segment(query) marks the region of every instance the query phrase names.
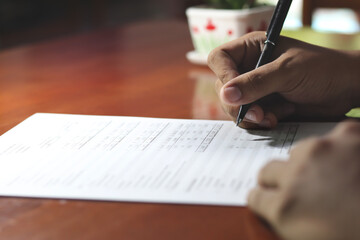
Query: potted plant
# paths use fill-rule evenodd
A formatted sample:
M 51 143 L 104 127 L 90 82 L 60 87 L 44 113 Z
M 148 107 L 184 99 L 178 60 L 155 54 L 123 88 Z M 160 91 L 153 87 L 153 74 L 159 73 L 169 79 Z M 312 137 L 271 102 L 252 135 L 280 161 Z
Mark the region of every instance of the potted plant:
M 212 49 L 226 42 L 237 38 L 252 31 L 258 31 L 256 30 L 266 31 L 270 21 L 274 8 L 275 7 L 258 0 L 207 0 L 207 4 L 191 7 L 186 10 L 187 17 L 192 40 L 195 50 L 187 53 L 187 57 L 191 62 L 201 64 L 206 64 L 207 56 Z

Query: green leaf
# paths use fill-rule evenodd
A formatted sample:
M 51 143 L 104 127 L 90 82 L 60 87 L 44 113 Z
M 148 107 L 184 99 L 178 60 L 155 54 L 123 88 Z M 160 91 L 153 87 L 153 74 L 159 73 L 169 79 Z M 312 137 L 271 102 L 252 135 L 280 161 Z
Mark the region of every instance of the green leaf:
M 237 9 L 250 8 L 255 6 L 256 2 L 256 0 L 207 0 L 208 3 L 213 6 L 217 8 L 226 9 Z

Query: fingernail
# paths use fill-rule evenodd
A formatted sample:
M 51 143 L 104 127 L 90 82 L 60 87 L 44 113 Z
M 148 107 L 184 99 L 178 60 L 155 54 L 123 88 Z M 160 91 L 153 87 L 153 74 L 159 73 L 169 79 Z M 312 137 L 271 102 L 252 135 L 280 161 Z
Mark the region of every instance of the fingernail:
M 237 102 L 241 99 L 242 95 L 240 89 L 238 87 L 234 86 L 232 86 L 224 88 L 223 92 L 224 96 L 228 102 L 236 103 Z
M 269 120 L 267 119 L 263 119 L 259 124 L 260 127 L 267 128 L 271 128 L 271 124 Z
M 256 115 L 254 111 L 252 110 L 251 110 L 247 112 L 245 116 L 245 119 L 253 122 L 256 122 Z

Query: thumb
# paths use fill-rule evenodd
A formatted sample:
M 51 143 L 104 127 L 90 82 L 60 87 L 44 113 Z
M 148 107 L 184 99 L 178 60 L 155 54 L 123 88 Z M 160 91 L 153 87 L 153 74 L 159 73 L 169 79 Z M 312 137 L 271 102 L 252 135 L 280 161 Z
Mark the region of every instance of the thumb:
M 246 104 L 254 102 L 259 99 L 272 93 L 280 92 L 284 89 L 285 85 L 284 83 L 288 83 L 287 78 L 289 78 L 288 69 L 281 67 L 280 60 L 278 59 L 273 62 L 269 63 L 249 72 L 243 74 L 231 80 L 225 84 L 220 91 L 220 99 L 227 104 L 235 106 Z

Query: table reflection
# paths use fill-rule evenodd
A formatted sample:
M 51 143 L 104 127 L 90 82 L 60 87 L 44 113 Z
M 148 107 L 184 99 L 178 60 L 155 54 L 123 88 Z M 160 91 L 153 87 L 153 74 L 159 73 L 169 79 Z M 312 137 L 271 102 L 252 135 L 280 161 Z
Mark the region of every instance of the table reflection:
M 229 120 L 229 118 L 223 110 L 219 101 L 217 94 L 215 90 L 215 82 L 217 79 L 216 75 L 209 70 L 204 68 L 205 69 L 194 69 L 189 72 L 189 78 L 195 81 L 194 95 L 193 99 L 192 110 L 192 114 L 194 119 L 201 119 L 224 120 Z

